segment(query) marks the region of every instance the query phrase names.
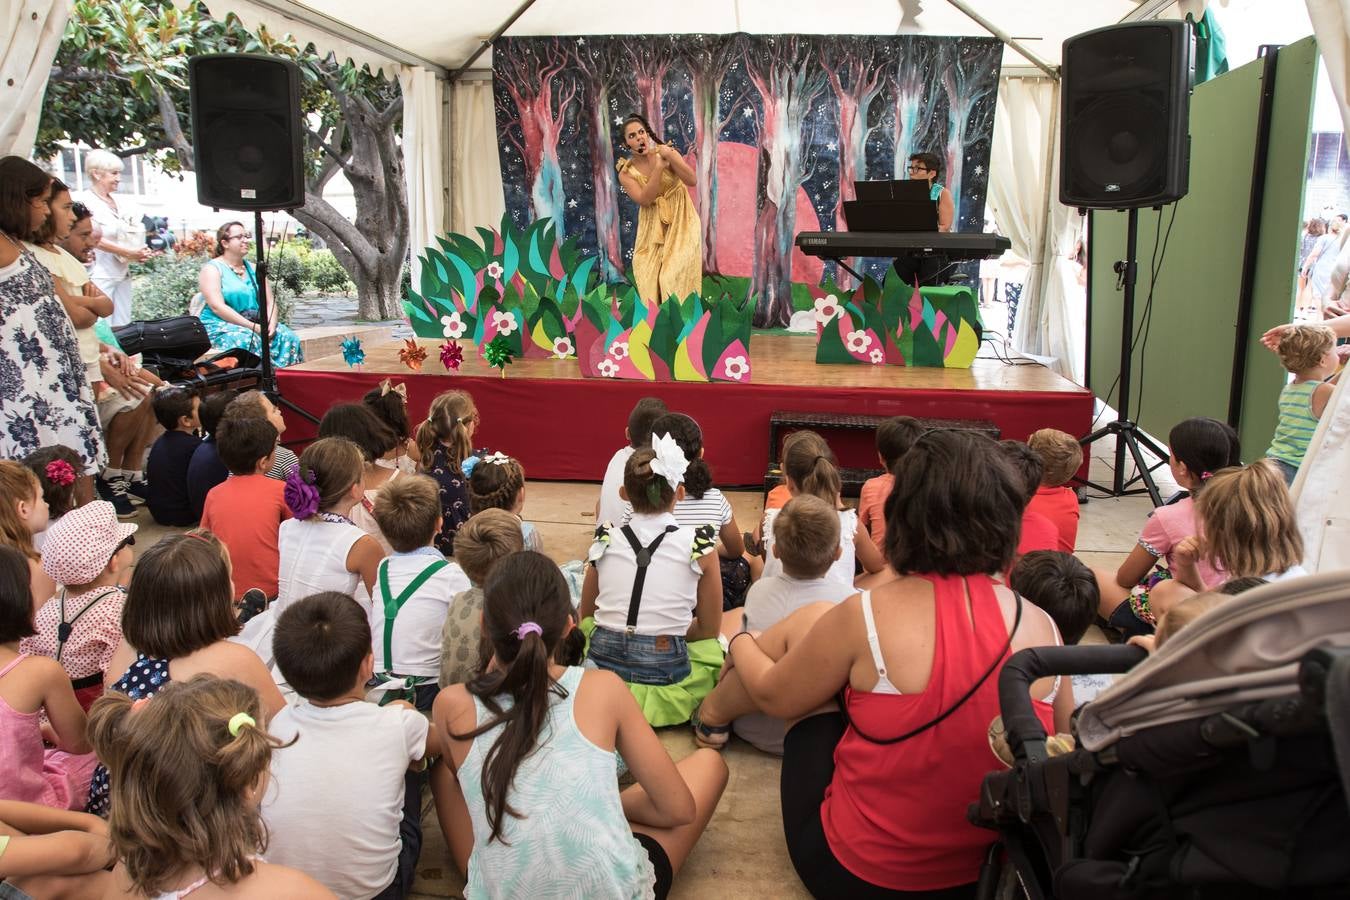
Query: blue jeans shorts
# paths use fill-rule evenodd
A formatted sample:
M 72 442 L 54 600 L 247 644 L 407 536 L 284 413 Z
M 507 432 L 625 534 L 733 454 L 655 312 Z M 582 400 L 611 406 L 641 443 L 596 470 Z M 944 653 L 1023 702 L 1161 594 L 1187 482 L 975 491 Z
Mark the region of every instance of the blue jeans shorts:
M 597 626 L 591 634 L 587 662 L 595 667 L 616 673 L 627 683 L 650 685 L 665 685 L 676 684 L 689 676 L 691 671 L 686 640 L 682 636 L 629 634 Z

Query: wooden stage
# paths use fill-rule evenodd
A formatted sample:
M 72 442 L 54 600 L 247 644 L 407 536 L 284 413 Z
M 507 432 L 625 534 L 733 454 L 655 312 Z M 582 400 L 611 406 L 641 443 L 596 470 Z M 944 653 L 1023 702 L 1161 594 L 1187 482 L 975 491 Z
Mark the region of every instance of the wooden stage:
M 582 377 L 576 360 L 522 359 L 507 367 L 505 379 L 478 357 L 472 342 L 460 341 L 465 359 L 459 372 L 446 372 L 439 360 L 439 340 L 419 339 L 429 355 L 417 374 L 398 360 L 402 341 L 368 347 L 360 372 L 346 365 L 341 355 L 327 356 L 278 371 L 278 383 L 286 399 L 319 416 L 333 403 L 354 401 L 385 378 L 407 384 L 411 417 L 420 422 L 432 397 L 443 390 L 462 389 L 473 395 L 483 420 L 476 442 L 520 457 L 530 478 L 598 481 L 611 454 L 622 445 L 627 414 L 641 396 L 661 396 L 672 409 L 694 415 L 705 431 L 706 456 L 720 485 L 761 484 L 768 458 L 768 419 L 775 410 L 993 420 L 1007 437 L 1022 439 L 1040 427 L 1055 427 L 1081 437 L 1089 431 L 1093 410 L 1093 394 L 1044 367 L 979 358 L 970 369 L 816 364 L 814 336 L 753 334 L 750 348 L 753 381 L 749 384 L 623 381 Z M 876 454 L 865 439 L 840 433 L 826 433 L 842 465 L 874 466 Z M 308 439 L 316 431 L 310 423 L 288 413 L 287 444 Z

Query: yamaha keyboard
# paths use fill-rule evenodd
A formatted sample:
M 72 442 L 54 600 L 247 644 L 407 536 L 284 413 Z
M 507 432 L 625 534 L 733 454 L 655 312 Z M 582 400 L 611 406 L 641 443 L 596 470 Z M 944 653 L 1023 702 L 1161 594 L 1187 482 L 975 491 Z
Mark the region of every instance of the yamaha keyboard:
M 998 256 L 1010 249 L 1011 243 L 1007 237 L 988 233 L 935 232 L 801 232 L 796 238 L 795 245 L 808 255 L 835 260 L 848 257 L 891 257 L 940 255 L 952 261 L 977 260 Z

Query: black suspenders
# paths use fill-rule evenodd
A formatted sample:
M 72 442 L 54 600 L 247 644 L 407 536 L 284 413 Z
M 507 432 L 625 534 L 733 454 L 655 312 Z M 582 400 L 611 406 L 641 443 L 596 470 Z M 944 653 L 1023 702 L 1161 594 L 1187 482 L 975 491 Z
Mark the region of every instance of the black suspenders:
M 635 631 L 646 575 L 654 554 L 667 535 L 679 529 L 677 525 L 669 525 L 647 546 L 643 547 L 630 525 L 624 525 L 621 530 L 628 543 L 635 553 L 637 568 L 632 590 L 625 631 L 631 636 Z

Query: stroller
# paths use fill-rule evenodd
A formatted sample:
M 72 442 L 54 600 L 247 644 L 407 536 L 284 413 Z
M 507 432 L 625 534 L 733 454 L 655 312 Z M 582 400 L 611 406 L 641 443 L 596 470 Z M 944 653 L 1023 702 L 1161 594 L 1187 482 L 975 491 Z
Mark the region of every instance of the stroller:
M 987 774 L 969 821 L 1000 833 L 981 874 L 979 896 L 1072 900 L 1132 900 L 1138 898 L 1350 897 L 1350 575 L 1334 572 L 1263 586 L 1242 594 L 1179 632 L 1150 658 L 1133 646 L 1056 647 L 1019 651 L 999 675 L 1000 706 L 1014 760 L 1013 769 Z M 1027 688 L 1038 678 L 1054 674 L 1129 673 L 1081 709 L 1074 726 L 1078 749 L 1048 758 L 1045 731 L 1033 712 Z

